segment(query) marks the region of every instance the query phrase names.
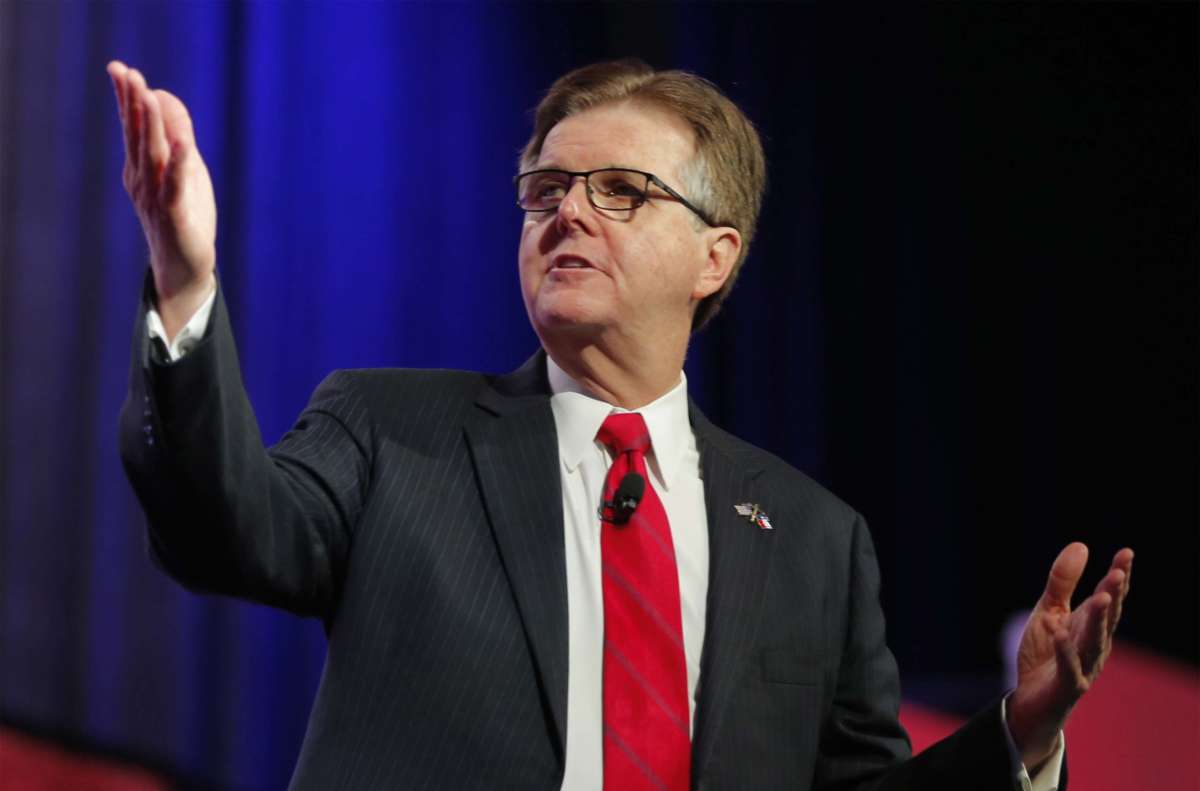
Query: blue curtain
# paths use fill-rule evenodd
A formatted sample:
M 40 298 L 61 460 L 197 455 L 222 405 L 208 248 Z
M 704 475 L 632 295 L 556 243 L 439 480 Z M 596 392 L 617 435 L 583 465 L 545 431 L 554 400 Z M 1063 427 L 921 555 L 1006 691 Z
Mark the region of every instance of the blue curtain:
M 873 520 L 905 672 L 995 675 L 993 638 L 1006 612 L 1032 603 L 1054 550 L 1085 532 L 1101 555 L 1123 542 L 1195 551 L 1195 537 L 1132 536 L 1131 525 L 1195 523 L 1195 325 L 1195 75 L 1172 64 L 1195 64 L 1195 9 L 1107 9 L 1081 28 L 1080 11 L 993 7 L 990 14 L 936 7 L 873 16 L 783 5 L 602 5 L 0 1 L 0 432 L 0 718 L 161 763 L 188 780 L 244 790 L 286 786 L 325 654 L 321 626 L 253 605 L 183 592 L 148 560 L 141 514 L 119 467 L 115 434 L 146 247 L 121 184 L 123 143 L 104 64 L 120 57 L 187 103 L 219 200 L 218 266 L 234 322 L 247 386 L 268 443 L 284 433 L 318 382 L 334 367 L 407 366 L 510 370 L 537 348 L 519 297 L 515 258 L 520 221 L 510 180 L 540 92 L 571 66 L 634 53 L 661 67 L 690 68 L 720 83 L 763 129 L 772 183 L 759 240 L 728 308 L 694 343 L 687 366 L 693 394 L 714 420 L 830 484 Z M 1195 596 L 1178 595 L 1167 582 L 1195 568 L 1177 557 L 1140 580 L 1145 601 L 1184 600 L 1185 634 L 1161 638 L 1160 648 L 1195 661 Z M 1156 463 L 1119 476 L 1098 453 Z M 1153 645 L 1159 623 L 1131 615 L 1133 629 Z M 1138 423 L 1109 419 L 1098 442 L 1096 421 L 1133 410 Z M 1025 553 L 1002 569 L 991 561 L 1014 546 Z
M 5 5 L 4 505 L 0 709 L 10 720 L 83 734 L 90 742 L 162 761 L 189 778 L 240 788 L 280 788 L 290 774 L 324 657 L 321 627 L 254 605 L 190 595 L 153 568 L 147 557 L 141 516 L 117 461 L 114 420 L 123 397 L 136 297 L 146 262 L 145 243 L 121 185 L 122 141 L 103 64 L 112 57 L 139 66 L 152 83 L 182 96 L 194 117 L 198 141 L 214 178 L 220 212 L 217 260 L 239 341 L 245 379 L 267 442 L 283 434 L 317 383 L 333 368 L 397 365 L 509 370 L 537 348 L 519 297 L 515 256 L 520 224 L 510 180 L 539 94 L 558 73 L 603 54 L 604 22 L 620 24 L 621 14 L 580 8 L 573 17 L 489 4 L 219 3 L 22 3 Z M 729 359 L 723 367 L 741 394 L 759 388 L 751 359 Z M 690 66 L 715 77 L 707 47 L 695 46 Z M 801 268 L 752 274 L 785 287 Z M 666 40 L 647 55 L 667 56 L 673 44 Z M 653 20 L 670 37 L 669 15 Z

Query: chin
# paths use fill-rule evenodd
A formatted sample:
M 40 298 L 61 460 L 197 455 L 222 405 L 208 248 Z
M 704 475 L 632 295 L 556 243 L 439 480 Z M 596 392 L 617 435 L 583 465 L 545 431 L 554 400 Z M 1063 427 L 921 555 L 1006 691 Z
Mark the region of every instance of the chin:
M 560 295 L 560 298 L 540 300 L 530 307 L 528 311 L 532 324 L 539 336 L 554 335 L 589 335 L 601 331 L 613 322 L 609 311 L 585 298 L 561 298 L 567 295 Z

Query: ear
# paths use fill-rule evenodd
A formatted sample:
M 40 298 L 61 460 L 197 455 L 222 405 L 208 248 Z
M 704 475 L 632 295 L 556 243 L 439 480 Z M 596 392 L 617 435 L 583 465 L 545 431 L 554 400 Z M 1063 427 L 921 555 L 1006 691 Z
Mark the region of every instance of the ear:
M 742 241 L 739 231 L 731 227 L 719 227 L 708 229 L 704 234 L 707 254 L 703 264 L 698 273 L 692 295 L 693 300 L 699 301 L 720 290 L 729 277 L 741 251 Z

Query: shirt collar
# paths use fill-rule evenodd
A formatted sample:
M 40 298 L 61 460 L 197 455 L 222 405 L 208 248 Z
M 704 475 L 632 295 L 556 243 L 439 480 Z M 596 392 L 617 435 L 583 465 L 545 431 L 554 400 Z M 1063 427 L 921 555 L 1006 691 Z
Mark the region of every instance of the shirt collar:
M 649 404 L 634 410 L 627 410 L 610 404 L 591 395 L 582 384 L 572 378 L 547 355 L 547 373 L 552 393 L 551 404 L 558 432 L 561 459 L 568 470 L 573 471 L 588 453 L 597 447 L 596 436 L 604 420 L 609 414 L 633 411 L 641 414 L 647 425 L 652 445 L 650 457 L 658 467 L 659 479 L 668 490 L 681 468 L 691 434 L 688 409 L 686 376 L 681 370 L 679 383 L 668 392 Z

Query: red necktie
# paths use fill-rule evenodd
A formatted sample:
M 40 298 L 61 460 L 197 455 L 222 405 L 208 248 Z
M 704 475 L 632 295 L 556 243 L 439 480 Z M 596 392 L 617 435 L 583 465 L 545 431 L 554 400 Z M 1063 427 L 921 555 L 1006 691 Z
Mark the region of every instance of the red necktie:
M 649 789 L 687 791 L 690 780 L 690 748 L 688 692 L 676 561 L 667 515 L 651 484 L 644 457 L 650 445 L 649 433 L 640 413 L 610 414 L 596 436 L 615 456 L 604 485 L 604 502 L 611 502 L 622 479 L 631 471 L 640 474 L 646 482 L 643 498 L 626 524 L 618 526 L 606 519 L 614 513 L 611 508 L 603 509 L 601 532 L 604 615 L 603 697 L 604 736 L 604 787 L 607 791 Z

